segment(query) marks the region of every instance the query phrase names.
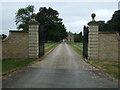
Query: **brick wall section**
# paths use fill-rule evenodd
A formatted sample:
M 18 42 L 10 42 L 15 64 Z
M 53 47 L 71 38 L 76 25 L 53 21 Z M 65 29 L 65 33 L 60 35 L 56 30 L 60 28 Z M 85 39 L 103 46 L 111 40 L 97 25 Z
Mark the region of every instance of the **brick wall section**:
M 114 61 L 118 60 L 118 57 L 120 57 L 118 54 L 118 51 L 120 48 L 118 50 L 118 43 L 117 34 L 115 33 L 105 32 L 107 33 L 103 32 L 99 32 L 99 52 L 98 50 L 99 54 L 99 60 L 114 60 Z
M 2 57 L 3 59 L 10 58 L 28 58 L 28 32 L 18 31 L 10 31 L 10 33 L 8 37 L 2 41 Z

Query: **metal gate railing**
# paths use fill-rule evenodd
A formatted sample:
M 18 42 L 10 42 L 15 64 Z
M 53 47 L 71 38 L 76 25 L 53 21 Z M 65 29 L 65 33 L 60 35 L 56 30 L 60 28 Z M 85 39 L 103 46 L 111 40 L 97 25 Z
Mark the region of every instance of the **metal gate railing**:
M 89 30 L 88 32 L 88 27 L 84 26 L 83 30 L 84 28 L 83 32 L 84 36 L 83 37 L 83 57 L 87 59 L 88 57 L 88 36 Z
M 44 28 L 45 28 L 44 25 L 40 25 L 39 28 L 39 58 L 43 56 L 44 56 L 44 45 L 45 41 Z

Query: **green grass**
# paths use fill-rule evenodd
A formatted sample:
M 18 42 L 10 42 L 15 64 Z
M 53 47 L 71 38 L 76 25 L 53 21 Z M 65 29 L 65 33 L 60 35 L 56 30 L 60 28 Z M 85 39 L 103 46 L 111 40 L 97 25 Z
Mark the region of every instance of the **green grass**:
M 2 73 L 4 74 L 9 72 L 14 71 L 21 68 L 25 67 L 29 65 L 35 61 L 39 61 L 36 59 L 6 59 L 2 60 Z M 45 43 L 45 55 L 47 53 L 58 45 L 60 43 L 49 42 L 51 43 Z
M 59 43 L 49 42 L 50 43 L 46 43 L 45 46 L 45 54 L 46 54 L 51 50 L 56 47 Z
M 10 59 L 12 60 L 8 59 L 4 59 L 2 62 L 2 70 L 3 74 L 7 72 L 11 71 L 24 67 L 28 65 L 34 61 L 37 61 L 34 59 L 20 59 L 22 60 L 16 59 Z
M 87 60 L 86 62 L 96 67 L 97 68 L 101 69 L 103 71 L 113 77 L 119 80 L 120 80 L 120 72 L 117 71 L 120 69 L 120 62 L 119 65 L 117 61 L 100 60 Z M 66 42 L 71 46 L 72 46 L 75 51 L 79 54 L 82 55 L 83 51 L 83 44 L 82 43 L 70 42 Z
M 73 46 L 73 48 L 78 54 L 82 55 L 83 51 L 83 43 L 75 42 L 67 42 L 67 44 L 69 44 L 72 48 Z
M 117 71 L 120 69 L 120 64 L 116 61 L 100 60 L 88 60 L 87 62 L 96 67 L 102 70 L 113 77 L 119 80 L 120 80 L 120 72 Z

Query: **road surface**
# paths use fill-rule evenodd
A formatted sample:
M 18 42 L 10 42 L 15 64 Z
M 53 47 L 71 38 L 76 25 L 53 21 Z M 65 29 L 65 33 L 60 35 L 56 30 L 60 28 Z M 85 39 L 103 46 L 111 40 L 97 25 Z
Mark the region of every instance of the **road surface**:
M 65 43 L 62 43 L 54 49 L 50 54 L 44 57 L 42 61 L 36 63 L 26 68 L 25 69 L 12 74 L 4 78 L 3 79 L 3 88 L 117 88 L 118 86 L 118 85 L 116 81 L 113 81 L 106 76 L 97 69 L 86 63 L 85 63 L 77 53 Z

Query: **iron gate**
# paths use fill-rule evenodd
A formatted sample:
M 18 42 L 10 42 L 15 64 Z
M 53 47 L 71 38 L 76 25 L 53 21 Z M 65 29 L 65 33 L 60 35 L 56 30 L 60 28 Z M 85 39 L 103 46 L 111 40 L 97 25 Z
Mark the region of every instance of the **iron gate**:
M 45 40 L 44 29 L 44 25 L 40 25 L 39 28 L 39 58 L 43 56 L 44 56 L 44 44 Z
M 88 33 L 88 27 L 84 26 L 83 30 L 84 28 L 83 32 L 84 36 L 83 37 L 83 57 L 87 59 L 88 57 L 88 35 L 89 31 Z

